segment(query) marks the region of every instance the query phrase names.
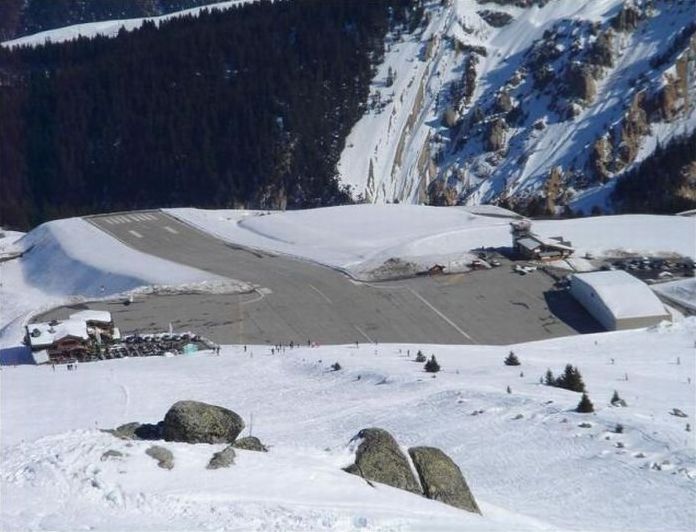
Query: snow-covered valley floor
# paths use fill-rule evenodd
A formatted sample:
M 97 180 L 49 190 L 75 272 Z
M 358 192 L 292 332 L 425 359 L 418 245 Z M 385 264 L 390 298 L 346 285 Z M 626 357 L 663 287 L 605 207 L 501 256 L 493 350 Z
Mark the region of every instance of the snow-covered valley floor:
M 520 530 L 524 529 L 627 530 L 693 530 L 696 525 L 696 441 L 685 425 L 694 423 L 696 318 L 675 325 L 643 330 L 572 337 L 506 347 L 460 346 L 371 345 L 289 349 L 273 356 L 268 347 L 225 346 L 220 356 L 205 353 L 171 358 L 129 359 L 83 364 L 76 371 L 40 366 L 3 367 L 0 373 L 1 413 L 2 529 L 219 530 L 351 530 Z M 375 488 L 339 469 L 347 462 L 346 442 L 363 427 L 386 427 L 402 445 L 436 445 L 459 464 L 484 513 L 481 517 L 381 485 Z M 97 430 L 132 421 L 157 422 L 173 402 L 183 398 L 227 406 L 253 422 L 253 433 L 272 448 L 268 454 L 238 451 L 237 463 L 229 469 L 206 471 L 207 459 L 223 446 L 164 443 L 175 455 L 175 469 L 166 472 L 144 453 L 150 442 L 126 442 Z M 567 362 L 579 366 L 597 413 L 573 413 L 580 394 L 538 384 L 548 367 L 558 374 Z M 417 349 L 436 356 L 443 369 L 434 379 L 412 360 Z M 127 454 L 122 460 L 101 461 L 100 456 L 110 448 Z M 512 348 L 523 365 L 507 368 L 502 360 Z M 608 406 L 614 389 L 629 403 L 625 408 Z M 669 415 L 673 407 L 683 410 L 689 418 Z M 344 369 L 334 372 L 328 368 L 337 360 Z M 623 434 L 614 433 L 617 424 L 624 425 Z

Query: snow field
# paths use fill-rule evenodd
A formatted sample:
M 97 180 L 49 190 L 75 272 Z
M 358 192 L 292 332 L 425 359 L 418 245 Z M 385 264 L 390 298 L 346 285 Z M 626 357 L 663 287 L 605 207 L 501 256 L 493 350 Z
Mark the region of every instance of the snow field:
M 264 346 L 225 346 L 220 357 L 208 354 L 170 358 L 126 359 L 79 365 L 78 371 L 28 366 L 2 369 L 2 489 L 7 498 L 0 517 L 2 528 L 47 528 L 65 531 L 79 525 L 111 530 L 127 525 L 143 529 L 212 529 L 242 527 L 246 529 L 489 530 L 493 529 L 692 530 L 696 521 L 696 441 L 684 425 L 693 424 L 696 320 L 691 318 L 679 324 L 643 330 L 572 337 L 506 347 L 464 346 L 368 345 L 289 349 L 275 357 Z M 431 445 L 443 448 L 458 463 L 483 510 L 483 518 L 380 485 L 374 490 L 360 479 L 341 472 L 350 438 L 368 425 L 389 429 L 402 446 Z M 131 421 L 157 422 L 175 400 L 194 399 L 230 407 L 249 421 L 253 413 L 253 434 L 272 447 L 268 455 L 238 451 L 237 464 L 228 470 L 208 472 L 203 466 L 219 446 L 164 443 L 176 456 L 173 471 L 160 470 L 144 452 L 149 442 L 127 443 L 95 430 Z M 573 412 L 581 394 L 538 384 L 547 367 L 559 374 L 567 362 L 579 366 L 597 413 L 584 415 Z M 434 379 L 412 360 L 417 349 L 436 356 L 443 369 Z M 100 462 L 101 453 L 112 448 L 128 454 L 121 462 Z M 625 409 L 607 405 L 614 389 L 629 403 Z M 523 365 L 509 368 L 501 362 L 512 348 Z M 668 414 L 674 407 L 685 411 L 687 419 Z M 337 360 L 344 369 L 335 373 L 328 367 Z M 618 422 L 625 427 L 622 435 L 613 432 Z
M 465 262 L 471 259 L 470 251 L 480 247 L 511 247 L 509 219 L 471 214 L 464 208 L 447 208 L 399 204 L 395 205 L 356 205 L 296 211 L 260 213 L 256 211 L 181 209 L 165 209 L 168 213 L 224 240 L 246 246 L 295 256 L 343 270 L 358 278 L 369 278 L 370 272 L 390 258 L 398 258 L 414 262 L 425 268 L 435 263 Z M 549 220 L 534 222 L 532 229 L 544 237 L 561 236 L 572 241 L 578 256 L 589 252 L 597 256 L 630 253 L 650 255 L 659 254 L 677 254 L 696 258 L 696 219 L 687 217 L 647 215 L 619 215 L 566 220 Z

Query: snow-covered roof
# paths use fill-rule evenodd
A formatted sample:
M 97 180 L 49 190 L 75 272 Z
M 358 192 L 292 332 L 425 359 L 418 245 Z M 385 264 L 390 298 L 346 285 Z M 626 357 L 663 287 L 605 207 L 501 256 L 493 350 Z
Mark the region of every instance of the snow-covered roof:
M 48 346 L 56 341 L 68 336 L 72 336 L 88 340 L 89 336 L 87 330 L 86 322 L 81 320 L 74 320 L 70 319 L 53 325 L 49 323 L 36 323 L 28 325 L 29 339 L 32 347 Z
M 91 321 L 103 323 L 110 323 L 112 320 L 111 313 L 107 311 L 93 310 L 83 310 L 76 313 L 70 314 L 70 320 L 81 320 L 86 322 Z
M 663 304 L 646 284 L 623 270 L 604 271 L 576 274 L 572 277 L 590 287 L 600 298 L 616 319 L 622 319 L 655 316 L 668 315 Z

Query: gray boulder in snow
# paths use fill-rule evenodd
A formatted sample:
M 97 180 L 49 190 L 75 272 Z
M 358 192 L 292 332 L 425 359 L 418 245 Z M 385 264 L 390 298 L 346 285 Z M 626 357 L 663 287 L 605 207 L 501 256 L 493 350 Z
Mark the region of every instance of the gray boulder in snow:
M 433 447 L 413 447 L 408 450 L 417 472 L 426 497 L 470 512 L 481 513 L 476 501 L 467 484 L 459 467 L 441 450 Z
M 244 427 L 244 423 L 241 417 L 231 410 L 218 406 L 195 401 L 179 401 L 172 406 L 165 416 L 163 426 L 163 436 L 165 440 L 192 443 L 233 443 Z
M 213 469 L 226 468 L 234 464 L 234 462 L 236 455 L 235 451 L 231 444 L 229 445 L 221 451 L 214 453 L 207 466 L 207 469 Z
M 355 463 L 347 467 L 345 471 L 362 477 L 368 481 L 373 481 L 420 494 L 422 493 L 413 473 L 407 458 L 402 452 L 393 436 L 385 430 L 378 428 L 368 428 L 360 431 L 351 441 L 361 440 L 356 453 Z
M 158 464 L 157 465 L 161 468 L 171 470 L 174 466 L 174 458 L 172 452 L 165 448 L 160 446 L 152 446 L 146 450 L 146 454 L 157 460 Z
M 231 446 L 238 449 L 253 451 L 262 452 L 268 452 L 267 447 L 256 437 L 251 436 L 247 436 L 236 440 Z

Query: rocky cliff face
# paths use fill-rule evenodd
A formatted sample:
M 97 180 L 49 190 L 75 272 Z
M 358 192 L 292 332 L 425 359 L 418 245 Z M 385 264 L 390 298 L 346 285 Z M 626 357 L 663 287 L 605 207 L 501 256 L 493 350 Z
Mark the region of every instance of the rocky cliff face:
M 433 166 L 426 177 L 408 168 L 406 156 L 387 181 L 374 166 L 372 201 L 419 201 L 423 198 L 406 194 L 408 180 L 425 183 L 429 202 L 440 205 L 504 202 L 521 210 L 532 204 L 551 214 L 586 206 L 589 191 L 598 191 L 650 155 L 658 145 L 696 128 L 696 112 L 692 103 L 696 91 L 696 23 L 693 19 L 695 1 L 649 0 L 581 0 L 567 3 L 557 2 L 451 0 L 429 10 L 431 24 L 425 32 L 439 32 L 441 39 L 425 68 L 423 108 L 403 136 L 407 145 L 423 154 L 419 139 L 427 138 Z M 355 129 L 376 160 L 390 157 L 390 144 L 397 133 L 375 134 L 375 119 L 371 117 L 372 131 Z M 388 110 L 391 124 L 398 123 L 399 114 L 409 111 L 408 96 L 413 89 L 407 86 L 394 97 L 401 103 Z M 404 70 L 421 68 L 416 60 Z

